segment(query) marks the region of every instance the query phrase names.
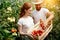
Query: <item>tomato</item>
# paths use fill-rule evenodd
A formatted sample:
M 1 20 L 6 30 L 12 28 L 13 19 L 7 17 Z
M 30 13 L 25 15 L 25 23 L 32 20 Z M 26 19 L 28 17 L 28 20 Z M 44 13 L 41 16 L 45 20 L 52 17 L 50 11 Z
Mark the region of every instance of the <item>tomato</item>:
M 37 35 L 41 36 L 43 32 L 44 31 L 38 30 L 36 31 L 35 29 L 32 33 L 33 36 L 37 36 Z
M 37 32 L 39 36 L 41 36 L 43 32 L 44 31 L 38 30 Z
M 34 30 L 32 33 L 32 35 L 36 35 L 35 36 L 37 35 L 37 31 Z
M 45 30 L 45 26 L 43 21 L 44 20 L 40 19 L 40 28 L 41 26 L 43 30 Z
M 17 30 L 12 28 L 11 31 L 12 32 L 17 32 Z
M 43 27 L 45 27 L 43 23 L 40 23 L 40 28 L 41 26 L 44 31 L 46 29 Z

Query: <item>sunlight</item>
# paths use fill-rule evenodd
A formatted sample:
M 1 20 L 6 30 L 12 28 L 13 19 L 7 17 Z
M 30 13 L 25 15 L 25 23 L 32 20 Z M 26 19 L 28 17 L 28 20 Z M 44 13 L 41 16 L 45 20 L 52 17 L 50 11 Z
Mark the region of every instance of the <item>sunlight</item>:
M 45 0 L 44 2 L 44 6 L 51 8 L 56 7 L 57 3 L 57 0 Z

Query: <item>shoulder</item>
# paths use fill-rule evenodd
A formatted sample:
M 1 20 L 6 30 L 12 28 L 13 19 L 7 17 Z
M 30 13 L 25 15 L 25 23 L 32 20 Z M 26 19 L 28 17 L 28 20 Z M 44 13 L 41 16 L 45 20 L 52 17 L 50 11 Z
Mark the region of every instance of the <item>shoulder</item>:
M 22 25 L 23 23 L 24 18 L 23 20 L 23 18 L 19 18 L 17 24 Z
M 32 12 L 32 16 L 34 16 L 36 14 L 36 10 L 33 10 Z
M 23 18 L 19 18 L 18 21 L 23 21 Z
M 49 10 L 46 8 L 42 8 L 42 10 Z
M 42 8 L 42 9 L 44 13 L 48 13 L 50 11 L 46 8 Z
M 33 10 L 33 13 L 37 11 L 35 10 Z

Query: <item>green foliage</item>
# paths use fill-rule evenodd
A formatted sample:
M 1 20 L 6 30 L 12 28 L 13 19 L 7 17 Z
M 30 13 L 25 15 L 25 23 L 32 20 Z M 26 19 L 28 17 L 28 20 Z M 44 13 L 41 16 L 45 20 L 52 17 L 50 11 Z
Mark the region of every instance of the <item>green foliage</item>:
M 14 33 L 11 32 L 11 29 L 14 28 L 16 29 L 17 28 L 17 24 L 18 16 L 20 11 L 20 7 L 22 4 L 23 3 L 18 0 L 0 0 L 0 40 L 11 40 L 15 38 L 16 37 L 13 37 L 18 35 L 16 35 L 18 33 L 15 33 L 15 35 L 14 35 Z
M 57 1 L 57 5 L 56 3 L 55 7 L 53 7 L 54 5 L 52 7 L 54 8 L 51 8 L 50 9 L 51 5 L 48 9 L 54 13 L 53 25 L 53 29 L 52 30 L 46 38 L 46 40 L 60 40 L 60 0 L 55 0 Z

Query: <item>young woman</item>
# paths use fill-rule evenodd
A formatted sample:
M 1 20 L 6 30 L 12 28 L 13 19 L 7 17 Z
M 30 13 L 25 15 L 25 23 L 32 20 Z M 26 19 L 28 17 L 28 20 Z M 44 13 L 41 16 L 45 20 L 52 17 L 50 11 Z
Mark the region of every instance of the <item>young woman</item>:
M 33 18 L 31 17 L 30 16 L 32 9 L 32 5 L 30 3 L 26 2 L 25 2 L 22 7 L 21 9 L 19 21 L 18 19 L 18 28 L 20 35 L 21 39 L 19 40 L 26 40 L 27 37 L 27 40 L 31 40 L 33 39 L 28 35 L 31 35 L 27 33 L 30 28 L 34 26 Z M 31 39 L 29 39 L 30 37 Z M 23 36 L 23 37 L 22 38 L 22 36 Z

